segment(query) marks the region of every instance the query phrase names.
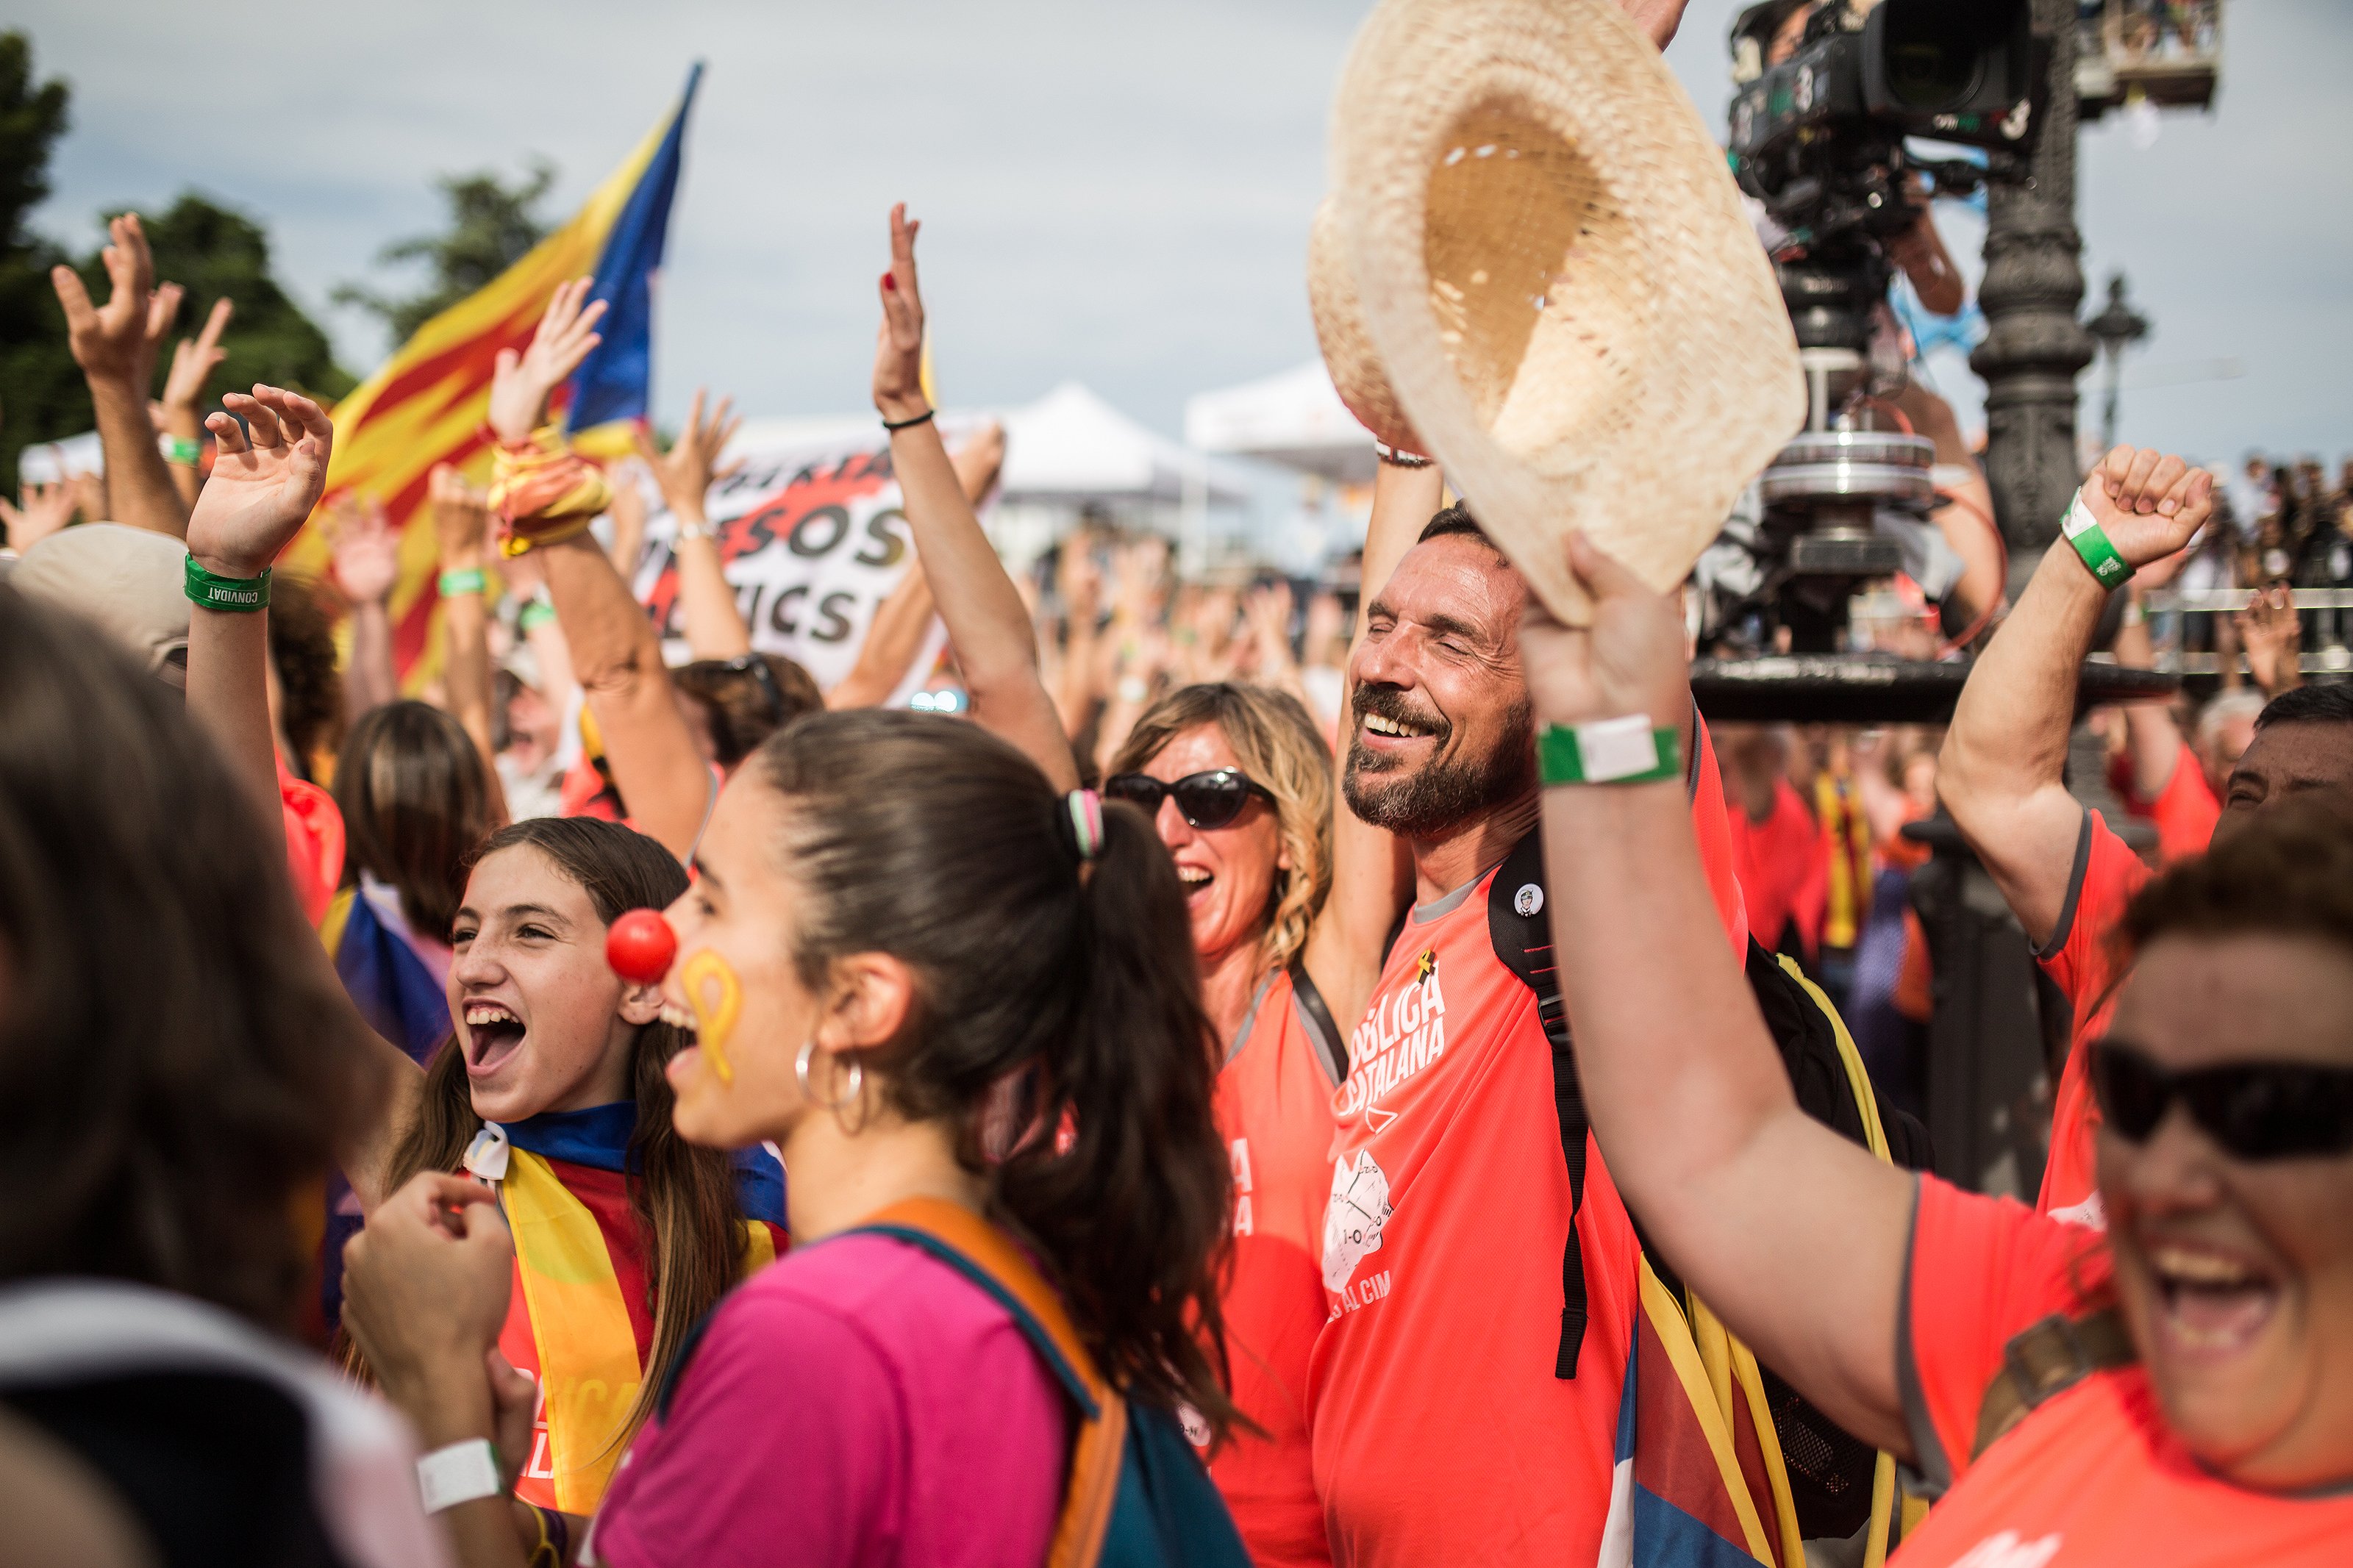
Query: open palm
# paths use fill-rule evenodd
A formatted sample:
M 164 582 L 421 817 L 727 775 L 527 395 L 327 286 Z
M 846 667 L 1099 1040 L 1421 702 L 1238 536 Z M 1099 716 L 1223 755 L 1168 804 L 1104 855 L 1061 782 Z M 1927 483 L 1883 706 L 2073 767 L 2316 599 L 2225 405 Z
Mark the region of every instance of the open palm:
M 538 425 L 550 397 L 602 340 L 594 329 L 607 311 L 607 302 L 587 299 L 594 279 L 582 278 L 557 286 L 526 350 L 519 355 L 512 350 L 502 350 L 496 358 L 488 419 L 500 439 L 515 444 L 528 439 Z
M 304 523 L 322 494 L 333 437 L 332 424 L 317 404 L 293 392 L 257 384 L 251 395 L 233 394 L 223 399 L 227 412 L 210 415 L 205 423 L 216 442 L 216 464 L 189 520 L 187 541 L 190 551 L 206 569 L 229 577 L 251 578 L 269 566 Z

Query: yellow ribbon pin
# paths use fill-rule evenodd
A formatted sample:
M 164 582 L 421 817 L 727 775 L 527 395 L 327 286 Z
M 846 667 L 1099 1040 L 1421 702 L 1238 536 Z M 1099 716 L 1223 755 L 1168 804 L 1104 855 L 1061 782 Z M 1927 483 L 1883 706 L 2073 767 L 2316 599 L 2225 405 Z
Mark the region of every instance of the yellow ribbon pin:
M 702 948 L 687 958 L 681 974 L 690 1003 L 696 1013 L 699 1042 L 723 1084 L 733 1087 L 733 1068 L 724 1048 L 741 1008 L 741 984 L 731 966 L 713 951 Z

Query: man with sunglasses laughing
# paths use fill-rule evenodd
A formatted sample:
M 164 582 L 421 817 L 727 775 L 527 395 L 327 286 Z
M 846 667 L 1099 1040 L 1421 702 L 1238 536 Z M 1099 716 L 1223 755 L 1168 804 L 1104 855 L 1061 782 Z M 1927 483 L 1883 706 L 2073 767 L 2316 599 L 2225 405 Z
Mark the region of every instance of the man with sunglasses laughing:
M 2118 979 L 2110 934 L 2125 905 L 2152 874 L 2101 818 L 2069 795 L 2063 777 L 2077 671 L 2092 648 L 2109 594 L 2137 570 L 2189 546 L 2212 512 L 2212 475 L 2156 450 L 2117 447 L 2085 482 L 2016 608 L 1970 672 L 1942 752 L 1937 786 L 1945 805 L 1998 884 L 2044 966 L 2074 1007 L 2073 1042 L 2055 1097 L 2052 1142 L 2038 1206 L 2094 1226 L 2104 1219 L 2094 1179 L 2095 1136 L 2102 1114 L 2084 1044 L 2102 1034 Z M 2353 788 L 2353 687 L 2295 688 L 2266 706 L 2228 782 L 2217 840 L 2269 809 L 2313 791 Z

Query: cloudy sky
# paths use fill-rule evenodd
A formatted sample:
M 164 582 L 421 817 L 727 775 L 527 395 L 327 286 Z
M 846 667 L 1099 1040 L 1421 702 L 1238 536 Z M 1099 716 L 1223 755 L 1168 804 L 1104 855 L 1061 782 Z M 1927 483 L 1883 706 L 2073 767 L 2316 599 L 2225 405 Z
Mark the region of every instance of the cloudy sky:
M 830 5 L 413 0 L 396 5 L 251 4 L 206 13 L 150 0 L 30 0 L 13 8 L 34 38 L 38 68 L 70 80 L 75 110 L 39 222 L 57 237 L 86 247 L 101 207 L 160 203 L 194 185 L 266 221 L 289 284 L 331 324 L 346 364 L 364 371 L 387 347 L 369 319 L 324 307 L 339 280 L 398 281 L 372 268 L 382 245 L 437 225 L 436 174 L 553 159 L 562 171 L 553 212 L 567 211 L 664 112 L 693 59 L 709 62 L 674 226 L 658 345 L 658 409 L 672 417 L 704 380 L 764 415 L 840 412 L 863 405 L 888 203 L 903 198 L 925 222 L 923 251 L 943 395 L 956 403 L 1018 403 L 1076 377 L 1149 424 L 1175 433 L 1187 395 L 1292 367 L 1314 353 L 1302 282 L 1304 232 L 1323 183 L 1325 105 L 1365 0 L 1196 0 L 1149 5 L 1099 0 L 865 0 Z M 2231 8 L 2225 83 L 2214 114 L 2168 116 L 2155 147 L 2138 151 L 2111 125 L 2084 135 L 2081 213 L 2093 291 L 2120 265 L 2158 331 L 2134 359 L 2125 406 L 2125 436 L 2221 458 L 2248 447 L 2353 454 L 2353 6 L 2341 0 L 2238 0 Z M 1696 0 L 1670 57 L 1710 125 L 1721 125 L 1730 0 Z M 1946 227 L 1973 273 L 1979 226 L 1960 213 Z M 1957 362 L 1940 367 L 1948 392 L 1974 416 L 1975 382 Z

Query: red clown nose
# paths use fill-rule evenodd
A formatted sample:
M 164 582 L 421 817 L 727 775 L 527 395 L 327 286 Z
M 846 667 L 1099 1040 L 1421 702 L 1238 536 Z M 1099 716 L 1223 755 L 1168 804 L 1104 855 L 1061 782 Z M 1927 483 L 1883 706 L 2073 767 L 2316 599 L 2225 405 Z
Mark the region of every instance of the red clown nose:
M 609 967 L 626 981 L 642 984 L 659 984 L 666 976 L 679 949 L 676 934 L 658 910 L 644 908 L 626 911 L 610 924 L 605 951 Z

